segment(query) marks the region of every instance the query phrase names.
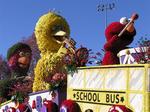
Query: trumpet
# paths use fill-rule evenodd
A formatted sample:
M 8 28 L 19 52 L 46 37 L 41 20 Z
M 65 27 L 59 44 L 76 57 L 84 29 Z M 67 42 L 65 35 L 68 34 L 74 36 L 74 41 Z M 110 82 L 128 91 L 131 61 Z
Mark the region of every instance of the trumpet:
M 64 38 L 64 41 L 62 41 L 66 44 L 66 48 L 70 50 L 74 55 L 75 53 L 75 51 L 76 47 L 75 49 L 76 41 L 72 38 Z
M 129 22 L 124 28 L 118 35 L 118 37 L 122 36 L 122 35 L 126 30 L 129 26 L 130 24 L 134 23 L 134 21 L 138 19 L 139 15 L 135 13 L 133 15 L 132 13 L 131 20 Z

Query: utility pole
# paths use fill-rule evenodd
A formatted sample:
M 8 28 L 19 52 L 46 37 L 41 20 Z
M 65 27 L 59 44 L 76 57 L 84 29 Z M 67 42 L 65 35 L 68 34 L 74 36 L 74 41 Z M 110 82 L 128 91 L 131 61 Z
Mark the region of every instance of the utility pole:
M 108 10 L 113 10 L 115 7 L 115 3 L 113 2 L 111 3 L 100 3 L 97 7 L 97 11 L 100 12 L 105 12 L 105 29 L 107 26 L 107 16 Z

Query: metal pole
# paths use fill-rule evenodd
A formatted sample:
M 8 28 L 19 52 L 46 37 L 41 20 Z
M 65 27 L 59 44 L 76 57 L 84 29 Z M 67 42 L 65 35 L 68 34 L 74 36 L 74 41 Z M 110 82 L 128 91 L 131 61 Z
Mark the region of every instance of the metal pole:
M 105 11 L 105 30 L 107 26 L 107 7 L 104 8 L 106 8 Z
M 97 11 L 99 12 L 103 12 L 104 10 L 105 14 L 105 29 L 107 26 L 107 15 L 108 11 L 107 13 L 108 10 L 113 10 L 115 7 L 115 3 L 103 3 L 99 4 L 97 8 L 98 8 Z

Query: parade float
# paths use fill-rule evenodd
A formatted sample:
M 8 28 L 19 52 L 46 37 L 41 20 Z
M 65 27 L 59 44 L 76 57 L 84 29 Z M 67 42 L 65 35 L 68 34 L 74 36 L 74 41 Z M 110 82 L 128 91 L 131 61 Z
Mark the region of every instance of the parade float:
M 138 14 L 133 14 L 130 20 L 124 17 L 120 19 L 120 22 L 114 22 L 109 25 L 106 29 L 105 33 L 106 37 L 106 42 L 104 46 L 105 53 L 102 61 L 102 65 L 98 66 L 85 66 L 88 60 L 89 53 L 87 48 L 82 47 L 78 49 L 75 48 L 75 41 L 70 38 L 70 30 L 69 26 L 67 22 L 64 18 L 57 14 L 53 12 L 49 12 L 41 17 L 37 23 L 35 29 L 35 33 L 38 47 L 41 52 L 41 58 L 38 62 L 35 68 L 32 92 L 30 92 L 25 98 L 24 96 L 25 101 L 19 102 L 16 97 L 4 103 L 0 104 L 0 112 L 44 112 L 112 112 L 149 112 L 150 110 L 150 52 L 150 43 L 148 39 L 148 44 L 134 48 L 126 48 L 133 40 L 136 33 L 134 26 L 134 21 L 138 18 Z M 22 75 L 18 75 L 14 77 L 18 77 Z

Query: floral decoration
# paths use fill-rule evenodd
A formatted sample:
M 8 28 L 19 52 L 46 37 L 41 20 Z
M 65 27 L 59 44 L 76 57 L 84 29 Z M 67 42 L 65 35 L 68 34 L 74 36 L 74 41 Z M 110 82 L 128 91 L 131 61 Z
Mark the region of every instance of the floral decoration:
M 150 63 L 150 39 L 149 41 L 147 37 L 141 37 L 137 43 L 137 46 L 139 46 L 140 52 L 138 52 L 135 48 L 136 54 L 134 57 L 137 63 L 141 64 Z

